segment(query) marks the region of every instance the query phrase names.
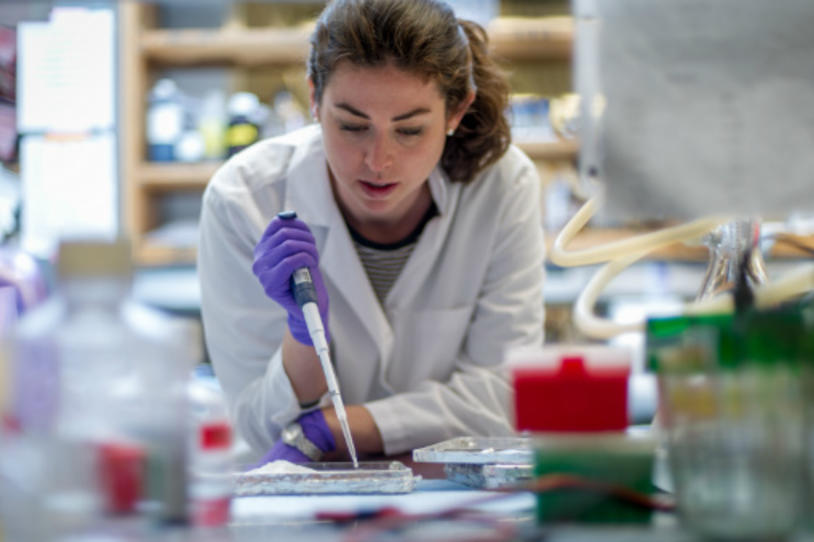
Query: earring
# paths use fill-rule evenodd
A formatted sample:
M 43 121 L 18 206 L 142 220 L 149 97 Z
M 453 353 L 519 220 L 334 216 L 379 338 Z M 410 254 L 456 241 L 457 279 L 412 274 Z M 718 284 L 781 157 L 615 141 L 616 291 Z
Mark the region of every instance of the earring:
M 455 131 L 455 129 L 454 128 L 450 128 L 446 133 L 447 136 L 451 136 L 454 135 Z

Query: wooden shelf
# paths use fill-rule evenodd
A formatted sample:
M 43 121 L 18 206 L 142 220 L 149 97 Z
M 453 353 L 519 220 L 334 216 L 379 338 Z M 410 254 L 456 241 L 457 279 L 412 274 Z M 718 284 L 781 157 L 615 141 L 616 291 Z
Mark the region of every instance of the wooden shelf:
M 513 142 L 533 160 L 545 160 L 572 159 L 576 157 L 579 151 L 579 145 L 578 141 L 561 139 L 562 140 L 547 142 L 519 141 Z
M 487 30 L 492 48 L 497 56 L 512 60 L 570 59 L 572 55 L 574 32 L 574 25 L 573 18 L 569 16 L 555 16 L 535 18 L 507 17 L 497 18 L 489 24 Z
M 314 25 L 310 24 L 294 28 L 276 28 L 212 29 L 148 30 L 143 33 L 139 41 L 140 53 L 152 62 L 172 65 L 234 64 L 252 66 L 260 65 L 291 64 L 305 61 L 309 50 L 309 38 Z M 491 47 L 498 56 L 510 60 L 570 59 L 571 55 L 573 35 L 573 22 L 571 17 L 544 17 L 540 18 L 498 18 L 488 28 Z
M 181 248 L 162 245 L 142 240 L 138 245 L 134 247 L 134 256 L 140 265 L 150 267 L 161 267 L 175 265 L 191 265 L 195 263 L 196 259 L 196 249 L 192 248 Z
M 309 48 L 309 38 L 312 26 L 293 28 L 281 28 L 210 30 L 194 29 L 172 30 L 146 30 L 140 40 L 140 49 L 142 54 L 151 61 L 171 65 L 230 64 L 255 65 L 291 64 L 305 61 Z
M 196 163 L 144 163 L 140 166 L 138 175 L 140 180 L 140 185 L 145 188 L 157 191 L 162 190 L 203 189 L 222 162 L 218 161 Z
M 222 162 L 218 161 L 197 163 L 164 163 L 146 162 L 141 164 L 137 174 L 140 186 L 152 191 L 189 190 L 203 189 L 207 184 Z M 567 159 L 573 158 L 578 153 L 578 142 L 570 140 L 563 140 L 552 142 L 517 142 L 518 147 L 525 151 L 532 160 L 544 160 Z

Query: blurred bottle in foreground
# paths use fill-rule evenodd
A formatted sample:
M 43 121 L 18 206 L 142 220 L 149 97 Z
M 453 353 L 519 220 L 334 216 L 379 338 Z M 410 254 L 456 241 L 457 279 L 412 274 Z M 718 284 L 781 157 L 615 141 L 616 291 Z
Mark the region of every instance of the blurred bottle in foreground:
M 232 481 L 232 474 L 234 470 L 232 450 L 232 431 L 222 393 L 214 380 L 210 383 L 203 379 L 199 378 L 190 382 L 189 390 L 190 420 L 188 465 L 189 485 L 189 516 L 193 525 L 203 527 L 221 526 L 228 522 L 230 515 L 231 496 L 233 492 Z
M 5 416 L 6 424 L 0 457 L 0 515 L 9 540 L 46 540 L 88 532 L 97 524 L 113 516 L 146 512 L 161 522 L 186 522 L 186 385 L 191 367 L 183 335 L 169 317 L 137 304 L 130 298 L 131 269 L 129 244 L 91 241 L 62 243 L 58 258 L 58 283 L 53 297 L 21 318 L 10 343 L 9 394 Z

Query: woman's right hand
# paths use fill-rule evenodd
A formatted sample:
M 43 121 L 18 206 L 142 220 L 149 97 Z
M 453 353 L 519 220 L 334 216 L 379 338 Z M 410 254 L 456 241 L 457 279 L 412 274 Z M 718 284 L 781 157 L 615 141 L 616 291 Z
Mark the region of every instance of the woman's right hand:
M 278 216 L 271 221 L 254 251 L 253 273 L 258 279 L 267 295 L 283 307 L 288 312 L 288 325 L 293 337 L 302 344 L 313 346 L 301 308 L 297 304 L 292 293 L 290 279 L 295 270 L 304 267 L 309 269 L 317 295 L 317 303 L 325 330 L 326 340 L 330 341 L 328 326 L 328 314 L 329 298 L 318 265 L 319 257 L 314 238 L 307 225 L 297 218 L 282 218 Z

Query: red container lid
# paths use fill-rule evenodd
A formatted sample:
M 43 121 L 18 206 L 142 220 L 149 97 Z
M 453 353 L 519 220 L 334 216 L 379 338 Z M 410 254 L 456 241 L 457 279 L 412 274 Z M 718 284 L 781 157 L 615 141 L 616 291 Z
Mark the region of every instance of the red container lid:
M 559 363 L 553 366 L 527 365 L 514 367 L 512 371 L 514 392 L 515 426 L 518 431 L 555 432 L 621 431 L 627 429 L 629 421 L 627 405 L 629 366 L 586 366 L 585 357 L 577 353 L 567 353 L 559 358 Z

